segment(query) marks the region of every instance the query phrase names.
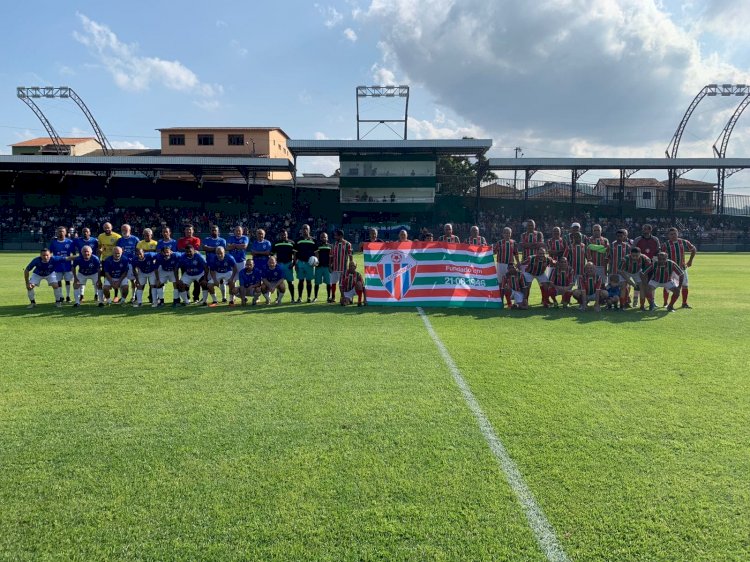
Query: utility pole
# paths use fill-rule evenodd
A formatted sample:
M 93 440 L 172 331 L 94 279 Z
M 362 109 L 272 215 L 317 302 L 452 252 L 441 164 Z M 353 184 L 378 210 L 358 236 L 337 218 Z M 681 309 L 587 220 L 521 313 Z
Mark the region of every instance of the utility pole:
M 514 150 L 515 154 L 515 158 L 519 158 L 519 153 L 521 157 L 522 156 L 523 156 L 522 148 L 520 147 L 515 147 Z M 514 183 L 513 185 L 514 191 L 517 187 L 517 183 L 516 185 L 517 177 L 517 170 L 514 170 Z

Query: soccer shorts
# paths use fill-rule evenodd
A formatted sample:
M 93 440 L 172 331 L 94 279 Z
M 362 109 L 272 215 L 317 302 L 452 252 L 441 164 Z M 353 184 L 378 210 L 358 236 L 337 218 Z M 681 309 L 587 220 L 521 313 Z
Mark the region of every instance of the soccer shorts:
M 216 285 L 220 285 L 222 281 L 227 285 L 228 285 L 233 275 L 232 270 L 227 272 L 221 273 L 217 272 L 215 273 L 216 277 Z M 213 276 L 211 276 L 209 281 L 212 285 L 214 284 L 213 280 Z
M 96 288 L 99 278 L 99 273 L 89 275 L 85 275 L 79 274 L 76 276 L 80 287 L 85 287 L 87 281 L 90 281 L 93 287 Z
M 683 281 L 681 286 L 684 287 L 688 287 L 688 268 L 683 268 L 684 273 L 683 276 Z
M 144 273 L 138 270 L 137 275 L 138 284 L 143 286 L 147 283 L 153 288 L 156 284 L 156 272 Z
M 554 286 L 555 294 L 561 296 L 570 291 L 572 291 L 572 289 L 567 287 L 561 286 Z
M 103 288 L 108 289 L 112 287 L 112 286 L 109 280 L 108 280 L 105 275 L 103 282 Z M 127 277 L 125 277 L 120 280 L 120 287 L 127 286 Z
M 622 284 L 623 281 L 629 282 L 638 288 L 642 280 L 642 276 L 640 272 L 635 273 L 631 274 L 631 273 L 624 272 L 624 273 L 618 275 Z
M 497 263 L 497 275 L 499 280 L 500 280 L 506 276 L 508 268 L 508 264 L 504 263 Z
M 312 281 L 314 278 L 314 268 L 304 261 L 298 261 L 296 269 L 297 277 L 298 280 L 307 280 Z
M 652 288 L 663 288 L 669 290 L 671 290 L 678 287 L 678 279 L 674 278 L 665 283 L 659 283 L 654 280 L 651 280 L 648 285 Z
M 41 276 L 35 273 L 31 273 L 29 280 L 30 283 L 36 286 L 41 286 L 41 282 L 44 281 L 49 285 L 58 283 L 57 273 L 53 272 L 46 276 Z
M 133 271 L 132 265 L 129 265 L 128 268 L 128 272 L 126 278 L 129 281 L 134 281 L 135 279 L 135 277 Z
M 184 272 L 180 279 L 182 283 L 188 286 L 195 282 L 200 282 L 204 276 L 202 273 L 195 275 L 191 275 Z
M 340 282 L 343 272 L 337 271 L 331 271 L 330 274 L 330 284 L 337 284 Z
M 531 285 L 532 282 L 535 278 L 539 284 L 548 283 L 550 278 L 544 273 L 540 275 L 535 276 L 529 273 L 525 272 L 523 274 L 527 284 Z
M 294 273 L 291 262 L 283 263 L 279 262 L 277 265 L 282 272 L 285 280 L 291 284 L 294 280 Z
M 350 289 L 352 290 L 342 292 L 345 298 L 353 301 L 357 293 L 356 294 L 356 289 Z
M 264 279 L 263 278 L 263 283 L 267 291 L 272 293 L 273 292 L 284 282 L 284 279 L 283 279 L 276 281 L 271 281 Z
M 511 293 L 512 299 L 516 304 L 521 303 L 524 301 L 524 294 L 520 291 L 512 291 Z
M 243 270 L 244 269 L 246 264 L 246 260 L 235 260 L 237 265 L 238 271 L 238 272 Z
M 69 282 L 73 281 L 73 275 L 72 271 L 66 271 L 62 272 L 55 272 L 55 276 L 56 276 L 58 282 L 66 281 Z
M 324 284 L 331 284 L 331 275 L 329 267 L 320 266 L 315 269 L 314 280 L 316 285 Z
M 159 267 L 158 270 L 158 275 L 160 283 L 164 284 L 168 282 L 176 283 L 176 275 L 174 270 L 166 271 Z

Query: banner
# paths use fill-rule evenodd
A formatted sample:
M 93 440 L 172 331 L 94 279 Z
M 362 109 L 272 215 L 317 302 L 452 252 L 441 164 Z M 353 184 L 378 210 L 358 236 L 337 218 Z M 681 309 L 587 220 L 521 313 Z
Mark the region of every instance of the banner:
M 364 243 L 365 283 L 368 303 L 375 305 L 400 306 L 420 306 L 501 308 L 502 304 L 492 247 L 440 242 L 413 242 Z

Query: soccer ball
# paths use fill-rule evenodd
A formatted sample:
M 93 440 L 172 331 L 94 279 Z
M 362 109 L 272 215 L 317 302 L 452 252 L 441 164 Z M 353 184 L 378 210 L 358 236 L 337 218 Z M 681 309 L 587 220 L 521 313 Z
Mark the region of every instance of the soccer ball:
M 312 267 L 317 267 L 319 263 L 318 258 L 312 255 L 308 261 L 308 264 Z

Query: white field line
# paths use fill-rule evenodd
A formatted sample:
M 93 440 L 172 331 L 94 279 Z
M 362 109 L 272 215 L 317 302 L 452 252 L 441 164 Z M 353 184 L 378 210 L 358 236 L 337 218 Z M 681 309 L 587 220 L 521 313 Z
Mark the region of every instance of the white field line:
M 446 348 L 433 328 L 427 316 L 421 307 L 416 308 L 443 359 L 449 369 L 467 404 L 474 416 L 484 437 L 506 476 L 508 482 L 523 508 L 528 522 L 540 547 L 550 562 L 569 562 L 569 559 L 559 543 L 554 530 L 526 484 L 517 466 L 508 453 L 459 370 Z

